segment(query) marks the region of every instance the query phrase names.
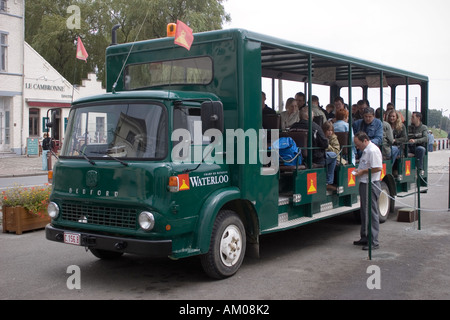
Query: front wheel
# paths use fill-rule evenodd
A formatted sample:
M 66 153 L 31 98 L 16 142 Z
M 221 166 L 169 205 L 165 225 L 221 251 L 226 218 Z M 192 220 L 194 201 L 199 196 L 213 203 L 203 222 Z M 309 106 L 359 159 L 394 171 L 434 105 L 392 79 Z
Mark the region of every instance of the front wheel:
M 237 272 L 243 262 L 246 246 L 246 235 L 244 226 L 240 218 L 235 212 L 228 210 L 224 210 L 219 212 L 213 227 L 209 252 L 202 256 L 201 257 L 201 261 L 204 271 L 211 277 L 217 279 L 222 279 L 231 276 Z
M 123 252 L 117 252 L 99 249 L 90 248 L 91 253 L 96 257 L 103 260 L 113 260 L 119 258 L 123 255 Z

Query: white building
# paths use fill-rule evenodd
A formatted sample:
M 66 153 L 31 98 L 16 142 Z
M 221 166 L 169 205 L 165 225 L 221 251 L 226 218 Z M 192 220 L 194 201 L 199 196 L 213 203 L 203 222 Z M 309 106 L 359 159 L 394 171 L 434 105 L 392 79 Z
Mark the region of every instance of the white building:
M 105 92 L 95 74 L 89 74 L 88 79 L 83 81 L 82 86 L 74 87 L 55 70 L 46 60 L 24 41 L 24 0 L 0 0 L 0 30 L 1 42 L 0 87 L 0 152 L 13 152 L 19 154 L 25 154 L 27 138 L 41 138 L 46 130 L 45 126 L 47 116 L 53 120 L 55 129 L 51 131 L 52 137 L 62 144 L 71 102 L 82 97 Z M 74 47 L 74 60 L 76 54 Z M 54 112 L 48 112 L 51 108 Z M 80 64 L 85 62 L 79 60 Z
M 25 6 L 24 1 L 10 1 L 0 0 L 0 151 L 9 151 L 17 146 L 19 149 L 21 144 L 20 140 L 22 120 L 23 93 L 24 57 L 24 14 Z

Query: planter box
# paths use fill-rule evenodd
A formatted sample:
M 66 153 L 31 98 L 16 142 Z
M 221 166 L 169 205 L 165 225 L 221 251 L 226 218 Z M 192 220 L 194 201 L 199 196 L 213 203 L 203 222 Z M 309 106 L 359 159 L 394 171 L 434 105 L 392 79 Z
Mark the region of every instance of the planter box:
M 22 234 L 23 231 L 28 231 L 32 230 L 45 228 L 46 225 L 51 222 L 51 218 L 48 216 L 41 217 L 36 215 L 30 214 L 26 208 L 22 207 L 12 207 L 2 206 L 3 218 L 2 224 L 3 228 L 3 232 L 14 232 L 17 234 Z

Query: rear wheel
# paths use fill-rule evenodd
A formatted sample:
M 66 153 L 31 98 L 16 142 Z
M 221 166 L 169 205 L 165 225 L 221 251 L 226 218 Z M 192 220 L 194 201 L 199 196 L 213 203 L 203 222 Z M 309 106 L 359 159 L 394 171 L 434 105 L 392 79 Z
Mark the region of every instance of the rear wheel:
M 231 276 L 237 272 L 243 262 L 246 246 L 246 237 L 244 225 L 239 217 L 235 212 L 228 210 L 224 210 L 219 212 L 213 227 L 209 252 L 202 256 L 201 257 L 201 261 L 204 271 L 211 277 L 217 279 L 222 279 Z
M 391 210 L 391 206 L 393 206 L 394 202 L 388 186 L 385 181 L 381 181 L 381 192 L 378 200 L 379 212 L 380 210 L 379 221 L 380 223 L 384 223 L 386 221 Z

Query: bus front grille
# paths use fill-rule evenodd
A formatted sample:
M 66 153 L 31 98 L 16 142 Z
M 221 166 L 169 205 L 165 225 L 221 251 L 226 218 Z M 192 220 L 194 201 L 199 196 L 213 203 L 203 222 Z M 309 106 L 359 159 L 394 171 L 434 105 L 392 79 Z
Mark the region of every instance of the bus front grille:
M 136 222 L 137 210 L 132 208 L 109 207 L 101 206 L 96 206 L 80 204 L 64 203 L 62 206 L 62 219 L 68 221 L 89 224 L 112 227 L 131 229 L 136 229 Z

